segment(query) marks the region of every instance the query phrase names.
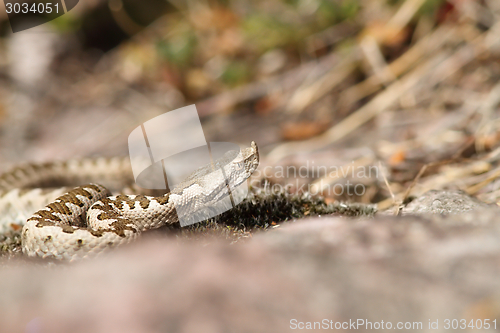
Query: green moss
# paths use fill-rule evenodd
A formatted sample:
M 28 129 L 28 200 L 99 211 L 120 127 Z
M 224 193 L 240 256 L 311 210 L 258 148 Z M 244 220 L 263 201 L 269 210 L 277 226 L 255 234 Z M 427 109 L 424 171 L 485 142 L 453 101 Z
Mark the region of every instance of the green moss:
M 8 258 L 21 255 L 21 236 L 19 232 L 15 233 L 16 232 L 9 232 L 0 235 L 0 257 Z
M 265 230 L 284 223 L 297 219 L 310 216 L 327 215 L 347 216 L 351 217 L 362 216 L 373 216 L 376 212 L 376 208 L 371 205 L 365 205 L 357 203 L 340 203 L 326 204 L 323 199 L 311 196 L 310 194 L 296 195 L 283 192 L 273 192 L 261 190 L 252 190 L 244 201 L 233 209 L 214 218 L 185 228 L 181 228 L 179 234 L 183 237 L 196 237 L 202 234 L 216 236 L 234 241 L 249 238 L 254 231 Z

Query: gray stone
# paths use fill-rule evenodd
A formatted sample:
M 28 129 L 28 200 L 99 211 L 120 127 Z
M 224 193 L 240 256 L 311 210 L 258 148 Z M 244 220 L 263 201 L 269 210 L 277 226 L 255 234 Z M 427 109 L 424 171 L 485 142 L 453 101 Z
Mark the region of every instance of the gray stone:
M 445 190 L 430 190 L 409 203 L 403 210 L 403 214 L 424 214 L 428 213 L 435 214 L 460 214 L 475 209 L 485 208 L 491 206 L 470 196 L 465 192 L 458 190 L 451 191 Z
M 274 230 L 258 234 L 246 243 L 229 244 L 216 241 L 202 247 L 203 240 L 177 242 L 174 238 L 146 236 L 134 244 L 112 251 L 95 259 L 66 265 L 43 265 L 13 260 L 0 269 L 0 320 L 2 331 L 11 332 L 284 332 L 300 322 L 338 323 L 360 320 L 370 321 L 373 325 L 405 323 L 422 323 L 422 330 L 414 327 L 409 331 L 436 332 L 449 332 L 444 325 L 444 319 L 494 319 L 500 317 L 500 228 L 497 210 L 487 209 L 484 219 L 472 224 L 469 214 L 395 217 L 381 216 L 369 219 L 350 219 L 338 217 L 311 218 L 285 224 Z M 429 321 L 439 321 L 439 330 L 429 330 Z M 372 330 L 363 325 L 357 328 L 363 331 Z

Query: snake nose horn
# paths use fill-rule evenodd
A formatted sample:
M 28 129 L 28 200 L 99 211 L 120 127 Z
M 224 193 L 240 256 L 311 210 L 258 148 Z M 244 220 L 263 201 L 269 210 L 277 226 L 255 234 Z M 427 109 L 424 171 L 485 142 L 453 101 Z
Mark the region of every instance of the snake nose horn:
M 259 156 L 258 147 L 255 141 L 251 141 L 251 148 L 255 153 L 255 157 L 256 155 L 257 160 L 259 160 Z
M 251 144 L 251 148 L 257 152 L 255 153 L 258 153 L 258 149 L 257 145 L 255 141 L 252 141 Z

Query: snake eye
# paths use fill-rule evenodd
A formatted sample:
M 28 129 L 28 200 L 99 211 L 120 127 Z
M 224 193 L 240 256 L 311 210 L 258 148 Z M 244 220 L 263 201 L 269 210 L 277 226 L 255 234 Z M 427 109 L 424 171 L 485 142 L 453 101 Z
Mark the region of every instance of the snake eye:
M 235 169 L 238 170 L 240 170 L 244 168 L 245 161 L 242 159 L 235 159 L 234 161 L 233 159 L 233 164 Z
M 244 167 L 244 163 L 243 161 L 241 162 L 237 162 L 236 165 L 236 169 L 238 170 L 242 170 Z

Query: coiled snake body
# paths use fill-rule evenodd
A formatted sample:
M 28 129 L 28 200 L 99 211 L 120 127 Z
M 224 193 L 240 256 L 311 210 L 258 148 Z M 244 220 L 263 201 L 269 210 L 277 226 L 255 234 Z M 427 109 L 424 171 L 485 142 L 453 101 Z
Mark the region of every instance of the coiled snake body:
M 22 250 L 26 255 L 71 260 L 102 252 L 104 249 L 129 242 L 143 231 L 178 222 L 174 203 L 197 206 L 210 205 L 213 200 L 218 200 L 228 194 L 224 190 L 229 185 L 234 188 L 244 182 L 257 168 L 259 160 L 257 144 L 252 142 L 250 147 L 241 150 L 238 155 L 223 167 L 226 180 L 215 177 L 211 165 L 200 168 L 170 192 L 162 196 L 128 195 L 123 194 L 112 196 L 110 191 L 102 185 L 92 183 L 68 190 L 62 187 L 50 190 L 32 189 L 38 185 L 43 185 L 50 179 L 58 179 L 63 182 L 66 175 L 79 179 L 87 179 L 81 175 L 93 167 L 101 175 L 108 176 L 114 172 L 119 173 L 126 172 L 127 165 L 115 159 L 36 164 L 16 168 L 0 176 L 0 232 L 10 231 L 22 228 Z

